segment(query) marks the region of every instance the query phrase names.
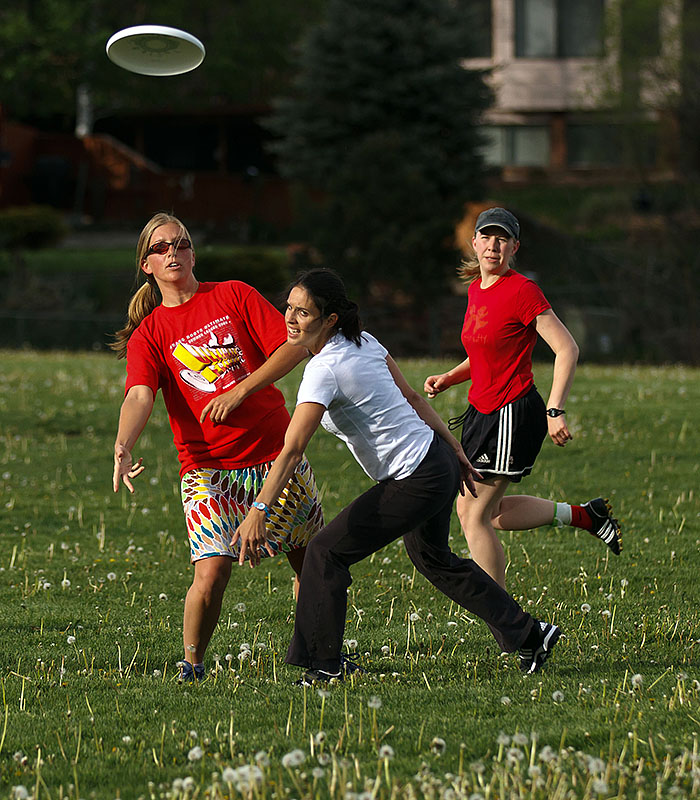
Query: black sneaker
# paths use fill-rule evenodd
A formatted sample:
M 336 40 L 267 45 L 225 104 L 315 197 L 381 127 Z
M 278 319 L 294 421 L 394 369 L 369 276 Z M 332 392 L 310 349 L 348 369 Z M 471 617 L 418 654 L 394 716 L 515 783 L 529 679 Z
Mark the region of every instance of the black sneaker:
M 544 622 L 535 622 L 539 625 L 541 636 L 539 644 L 534 648 L 527 648 L 523 647 L 519 651 L 520 669 L 523 674 L 531 674 L 539 671 L 551 654 L 553 648 L 562 634 L 561 630 L 555 625 Z
M 588 514 L 592 522 L 592 529 L 590 533 L 603 541 L 612 550 L 614 554 L 619 555 L 622 548 L 622 543 L 620 526 L 618 522 L 612 515 L 612 509 L 608 500 L 600 497 L 582 504 L 582 506 Z
M 180 672 L 178 679 L 178 683 L 195 683 L 203 680 L 205 676 L 205 668 L 203 663 L 193 664 L 187 661 L 179 662 Z
M 340 659 L 340 667 L 344 677 L 357 673 L 362 674 L 366 672 L 360 665 L 353 661 L 345 654 L 341 654 Z
M 318 683 L 328 684 L 332 682 L 342 682 L 345 676 L 342 669 L 336 673 L 334 673 L 319 669 L 308 669 L 302 678 L 296 681 L 294 685 L 303 686 L 311 686 Z
M 330 672 L 320 669 L 308 669 L 302 678 L 296 681 L 296 685 L 305 685 L 309 686 L 315 683 L 321 683 L 342 682 L 349 676 L 355 673 L 360 674 L 366 672 L 360 665 L 353 661 L 346 654 L 341 654 L 340 659 L 340 670 L 337 672 Z

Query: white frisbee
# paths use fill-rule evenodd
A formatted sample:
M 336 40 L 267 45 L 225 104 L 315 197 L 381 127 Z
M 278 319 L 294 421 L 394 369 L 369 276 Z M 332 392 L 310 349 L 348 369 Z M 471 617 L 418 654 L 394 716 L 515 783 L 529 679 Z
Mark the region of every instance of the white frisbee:
M 168 76 L 180 74 L 193 70 L 201 64 L 205 56 L 205 48 L 201 41 L 194 36 L 180 29 L 158 25 L 140 25 L 123 29 L 112 35 L 106 44 L 106 53 L 111 61 L 123 68 L 136 73 L 152 76 Z

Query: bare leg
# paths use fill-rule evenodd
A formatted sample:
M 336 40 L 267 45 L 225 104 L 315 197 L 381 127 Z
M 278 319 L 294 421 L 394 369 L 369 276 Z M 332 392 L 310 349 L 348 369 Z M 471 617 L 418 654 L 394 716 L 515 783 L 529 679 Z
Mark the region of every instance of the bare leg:
M 226 556 L 212 556 L 194 562 L 194 578 L 185 600 L 183 631 L 183 640 L 186 660 L 194 664 L 203 662 L 205 652 L 219 618 L 224 593 L 231 573 L 232 559 Z
M 457 512 L 468 543 L 472 559 L 498 583 L 501 587 L 505 588 L 505 557 L 501 543 L 492 523 L 492 518 L 498 513 L 503 496 L 510 483 L 506 477 L 486 480 L 477 484 L 477 497 L 458 495 L 456 506 Z
M 555 506 L 553 501 L 525 495 L 510 495 L 502 498 L 500 505 L 492 519 L 494 529 L 512 531 L 527 530 L 551 524 L 554 516 Z
M 306 547 L 302 547 L 294 550 L 288 551 L 286 554 L 288 561 L 295 573 L 294 588 L 294 594 L 295 600 L 298 599 L 299 585 L 300 577 L 305 554 L 306 552 Z

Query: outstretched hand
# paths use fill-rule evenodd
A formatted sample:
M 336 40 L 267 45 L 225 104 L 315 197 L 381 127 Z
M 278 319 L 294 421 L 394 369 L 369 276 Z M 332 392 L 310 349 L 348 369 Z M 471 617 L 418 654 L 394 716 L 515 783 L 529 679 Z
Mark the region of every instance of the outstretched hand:
M 448 388 L 449 388 L 446 378 L 446 374 L 440 374 L 438 375 L 434 375 L 427 377 L 424 383 L 424 391 L 428 396 L 429 399 L 433 399 L 438 394 Z
M 119 491 L 120 485 L 123 482 L 132 494 L 135 490 L 131 480 L 141 474 L 145 468 L 143 464 L 143 460 L 141 457 L 134 466 L 130 451 L 126 449 L 123 445 L 115 445 L 114 461 L 113 488 L 115 493 Z
M 204 423 L 208 415 L 213 423 L 220 423 L 224 422 L 230 413 L 238 407 L 245 398 L 242 395 L 237 389 L 239 387 L 235 387 L 229 391 L 221 394 L 209 401 L 202 411 L 200 417 L 200 423 Z
M 249 560 L 249 564 L 251 568 L 259 565 L 261 560 L 261 547 L 271 556 L 275 556 L 275 552 L 268 543 L 264 513 L 256 509 L 251 509 L 232 537 L 233 546 L 240 540 L 239 564 L 244 565 L 246 554 Z

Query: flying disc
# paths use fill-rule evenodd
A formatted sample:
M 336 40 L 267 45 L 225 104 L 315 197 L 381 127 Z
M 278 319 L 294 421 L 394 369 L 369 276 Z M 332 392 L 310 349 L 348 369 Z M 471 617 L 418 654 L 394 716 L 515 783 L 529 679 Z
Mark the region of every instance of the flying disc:
M 205 48 L 201 41 L 194 36 L 180 29 L 158 25 L 140 25 L 123 29 L 112 35 L 106 44 L 106 53 L 110 60 L 122 68 L 140 74 L 152 76 L 168 76 L 180 74 L 193 70 L 201 64 L 205 56 Z

